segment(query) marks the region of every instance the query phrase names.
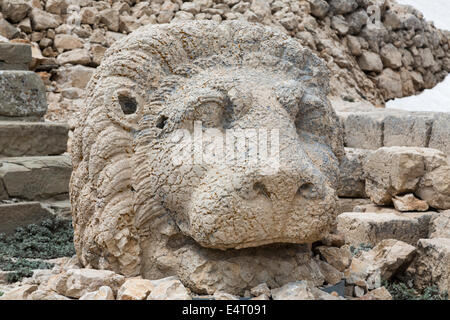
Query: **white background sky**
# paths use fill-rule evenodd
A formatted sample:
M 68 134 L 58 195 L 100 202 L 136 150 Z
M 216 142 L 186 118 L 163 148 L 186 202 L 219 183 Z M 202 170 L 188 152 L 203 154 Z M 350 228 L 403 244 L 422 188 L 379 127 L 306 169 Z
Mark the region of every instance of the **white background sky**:
M 422 93 L 418 95 L 390 101 L 387 104 L 387 108 L 391 108 L 415 111 L 441 111 L 450 112 L 450 74 L 444 81 L 432 89 L 426 90 Z M 429 21 L 433 21 L 435 26 L 442 29 L 450 30 L 450 0 L 397 0 L 398 3 L 412 5 L 424 14 L 425 19 Z

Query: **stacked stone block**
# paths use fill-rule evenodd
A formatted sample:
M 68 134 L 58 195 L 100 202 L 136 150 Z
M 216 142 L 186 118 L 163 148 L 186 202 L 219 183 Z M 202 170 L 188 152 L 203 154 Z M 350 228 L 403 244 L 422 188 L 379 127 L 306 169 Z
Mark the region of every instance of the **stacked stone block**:
M 38 222 L 50 217 L 57 212 L 66 212 L 68 204 L 68 187 L 71 171 L 71 164 L 69 156 L 65 154 L 67 142 L 68 128 L 66 124 L 46 122 L 42 120 L 47 108 L 44 84 L 38 74 L 27 69 L 31 59 L 31 49 L 29 45 L 20 43 L 0 43 L 0 233 L 12 233 L 15 228 Z

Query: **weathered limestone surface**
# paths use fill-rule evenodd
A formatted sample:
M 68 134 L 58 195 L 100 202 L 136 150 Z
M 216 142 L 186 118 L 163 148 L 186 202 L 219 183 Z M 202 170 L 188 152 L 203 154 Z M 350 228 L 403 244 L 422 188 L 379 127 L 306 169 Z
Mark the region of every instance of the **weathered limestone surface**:
M 0 70 L 28 70 L 28 65 L 32 59 L 31 50 L 31 46 L 27 44 L 17 43 L 0 43 Z
M 442 151 L 450 155 L 450 114 L 441 114 L 435 118 L 434 123 L 433 121 L 433 126 L 429 143 L 429 147 L 437 149 Z
M 0 300 L 27 300 L 33 292 L 37 290 L 38 286 L 36 285 L 24 285 L 10 291 L 1 297 L 0 296 Z
M 17 227 L 24 227 L 30 224 L 35 224 L 40 222 L 52 216 L 51 212 L 46 209 L 38 202 L 27 202 L 21 203 L 0 204 L 0 233 L 12 234 Z
M 392 198 L 392 201 L 396 210 L 404 212 L 411 211 L 427 211 L 429 208 L 428 204 L 424 201 L 417 198 L 411 193 L 410 193 L 403 196 L 396 196 Z
M 347 212 L 338 216 L 337 221 L 337 228 L 339 232 L 345 236 L 346 243 L 356 246 L 363 244 L 368 244 L 375 245 L 385 239 L 394 239 L 403 241 L 407 243 L 415 245 L 419 239 L 428 237 L 430 221 L 434 214 L 433 212 L 411 212 L 405 213 L 383 212 L 379 213 L 371 212 Z
M 95 291 L 106 285 L 111 288 L 114 294 L 116 294 L 118 290 L 125 280 L 125 277 L 108 270 L 78 269 L 72 269 L 60 274 L 53 280 L 51 285 L 53 290 L 62 295 L 74 298 L 80 298 L 86 293 Z
M 393 239 L 385 239 L 369 251 L 363 252 L 360 256 L 353 258 L 352 263 L 345 273 L 347 283 L 352 284 L 356 284 L 361 287 L 368 289 L 375 289 L 381 286 L 381 280 L 390 280 L 393 276 L 406 270 L 413 260 L 417 249 L 413 246 L 404 242 Z
M 365 177 L 363 167 L 365 161 L 366 161 L 367 156 L 373 151 L 364 149 L 345 148 L 345 156 L 340 163 L 340 173 L 339 184 L 337 192 L 339 197 L 360 198 L 366 198 L 365 185 Z
M 418 249 L 417 258 L 414 263 L 413 267 L 415 268 L 415 285 L 419 288 L 424 288 L 433 285 L 437 285 L 441 293 L 442 292 L 450 292 L 450 238 L 434 238 L 432 239 L 423 239 L 418 242 Z
M 358 210 L 354 210 L 355 207 L 363 205 L 368 205 L 372 203 L 370 199 L 360 198 L 339 198 L 339 214 L 346 212 L 353 212 Z
M 71 196 L 77 253 L 83 265 L 96 268 L 108 268 L 130 275 L 142 275 L 147 278 L 158 278 L 174 274 L 194 292 L 212 293 L 219 289 L 236 295 L 263 282 L 274 287 L 311 276 L 308 266 L 310 258 L 301 244 L 320 240 L 331 228 L 338 210 L 336 193 L 338 160 L 344 153 L 338 118 L 327 101 L 328 77 L 323 62 L 293 39 L 270 28 L 238 21 L 219 24 L 206 21 L 195 21 L 168 25 L 150 25 L 119 41 L 110 49 L 88 85 L 87 98 L 71 142 L 74 170 L 71 182 Z M 246 164 L 208 163 L 192 164 L 188 141 L 180 138 L 178 129 L 192 130 L 192 120 L 203 122 L 202 132 L 209 127 L 220 129 L 279 129 L 279 171 L 266 173 Z M 280 242 L 291 244 L 279 246 L 271 244 Z
M 320 290 L 316 288 L 310 287 L 306 282 L 302 281 L 295 282 L 289 283 L 282 287 L 275 289 L 271 290 L 272 298 L 274 300 L 339 300 L 339 298 Z
M 383 146 L 383 119 L 387 116 L 383 113 L 377 112 L 365 112 L 363 113 L 343 113 L 339 115 L 343 124 L 345 136 L 344 136 L 345 146 L 350 148 L 373 149 L 377 149 Z
M 43 156 L 31 157 L 4 158 L 0 160 L 0 181 L 3 185 L 9 197 L 30 200 L 39 200 L 66 194 L 69 192 L 69 181 L 72 170 L 70 157 L 67 155 L 47 157 Z
M 0 70 L 0 117 L 22 117 L 39 118 L 45 114 L 47 108 L 44 85 L 40 77 L 36 73 L 29 71 L 10 71 Z
M 450 118 L 448 114 L 437 112 L 408 112 L 399 110 L 383 109 L 375 109 L 371 109 L 349 112 L 350 110 L 343 110 L 338 113 L 345 132 L 345 146 L 349 148 L 376 149 L 383 147 L 398 146 L 423 147 L 435 148 L 445 153 L 450 154 L 450 149 L 449 145 L 450 137 Z
M 364 171 L 366 175 L 366 193 L 374 203 L 385 205 L 392 203 L 392 197 L 408 193 L 412 193 L 422 200 L 426 201 L 430 207 L 444 210 L 450 208 L 450 162 L 448 156 L 438 150 L 429 148 L 407 147 L 383 147 L 370 154 L 367 159 L 364 165 Z
M 389 147 L 390 146 L 401 146 L 424 147 L 429 147 L 429 141 L 435 115 L 434 113 L 418 112 L 410 113 L 402 113 L 389 115 L 384 119 L 383 146 Z
M 36 156 L 58 155 L 63 153 L 67 150 L 68 129 L 68 125 L 61 123 L 35 122 L 4 121 L 0 121 L 0 157 Z
M 114 294 L 111 288 L 107 286 L 103 286 L 98 289 L 98 290 L 91 292 L 86 293 L 82 296 L 81 296 L 79 300 L 115 300 Z
M 430 238 L 450 238 L 450 210 L 446 210 L 435 214 L 430 224 Z

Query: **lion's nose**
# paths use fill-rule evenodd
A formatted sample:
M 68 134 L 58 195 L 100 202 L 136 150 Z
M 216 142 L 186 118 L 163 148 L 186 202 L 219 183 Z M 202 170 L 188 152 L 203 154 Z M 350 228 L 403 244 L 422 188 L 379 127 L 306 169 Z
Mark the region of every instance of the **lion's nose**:
M 304 199 L 308 200 L 321 198 L 323 195 L 323 191 L 319 182 L 309 177 L 301 176 L 300 172 L 282 171 L 270 175 L 258 176 L 253 175 L 243 177 L 242 182 L 239 186 L 235 186 L 235 190 L 243 200 L 247 200 L 270 201 L 274 203 L 289 203 L 300 199 Z

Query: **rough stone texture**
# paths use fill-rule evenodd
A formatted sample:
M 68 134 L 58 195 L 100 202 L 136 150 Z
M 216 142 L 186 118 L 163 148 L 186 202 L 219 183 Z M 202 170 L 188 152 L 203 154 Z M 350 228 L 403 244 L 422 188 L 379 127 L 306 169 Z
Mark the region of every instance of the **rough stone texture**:
M 262 283 L 257 286 L 251 289 L 250 291 L 252 295 L 256 297 L 258 296 L 265 295 L 268 297 L 272 296 L 271 295 L 271 292 L 269 287 L 268 287 L 266 283 Z
M 377 71 L 379 72 L 383 70 L 383 64 L 381 59 L 379 55 L 373 52 L 367 51 L 363 51 L 361 55 L 358 59 L 358 62 L 361 69 L 365 71 Z
M 31 61 L 32 58 L 31 53 L 31 46 L 27 44 L 17 43 L 0 43 L 0 70 L 28 70 L 28 65 Z
M 301 281 L 302 282 L 297 282 L 289 283 L 279 288 L 271 290 L 272 298 L 274 300 L 314 300 L 314 295 L 310 292 L 310 288 L 305 282 Z
M 356 284 L 359 286 L 363 285 L 369 289 L 375 289 L 381 286 L 381 280 L 390 280 L 393 276 L 406 270 L 414 258 L 416 253 L 416 248 L 404 242 L 393 239 L 385 239 L 371 250 L 363 253 L 358 257 L 353 258 L 351 265 L 345 272 L 346 280 L 347 284 Z
M 403 96 L 403 89 L 401 75 L 391 69 L 387 68 L 382 71 L 382 72 L 377 78 L 378 87 L 379 87 L 384 97 L 388 100 L 394 99 L 395 98 L 399 98 Z
M 308 0 L 310 4 L 311 10 L 311 14 L 318 18 L 322 18 L 325 17 L 329 10 L 329 5 L 326 1 L 322 0 Z
M 433 285 L 437 285 L 441 293 L 442 292 L 450 292 L 450 238 L 435 238 L 431 239 L 423 239 L 418 242 L 418 249 L 417 258 L 415 261 L 413 266 L 415 270 L 415 285 L 419 288 L 425 289 L 423 288 Z
M 319 267 L 320 271 L 324 276 L 325 278 L 325 282 L 330 285 L 334 285 L 338 283 L 342 280 L 343 276 L 343 273 L 334 267 L 330 264 L 321 260 L 317 260 L 317 263 Z
M 273 300 L 339 300 L 339 298 L 318 289 L 310 286 L 304 281 L 299 281 L 295 282 L 289 283 L 279 288 L 271 290 Z
M 95 70 L 96 69 L 88 67 L 77 65 L 75 66 L 66 66 L 58 69 L 57 77 L 56 81 L 61 88 L 72 87 L 83 89 L 85 88 Z
M 393 300 L 393 297 L 385 287 L 381 287 L 379 288 L 378 288 L 369 292 L 360 298 L 358 299 L 361 300 Z
M 17 28 L 10 24 L 7 20 L 3 19 L 0 18 L 0 36 L 2 36 L 6 38 L 7 39 L 13 39 L 19 36 L 20 32 L 20 29 Z
M 221 301 L 228 300 L 239 300 L 239 297 L 237 296 L 226 293 L 227 292 L 216 291 L 213 296 L 213 299 L 216 300 L 223 300 Z
M 450 114 L 440 114 L 434 119 L 429 145 L 430 148 L 434 148 L 440 150 L 444 152 L 448 155 L 450 155 Z
M 339 186 L 337 191 L 339 197 L 343 197 L 362 198 L 366 197 L 365 188 L 365 178 L 363 169 L 363 165 L 366 160 L 368 154 L 372 152 L 369 150 L 363 149 L 345 148 L 346 155 L 341 162 L 339 167 L 340 171 Z
M 164 279 L 153 280 L 152 283 L 154 287 L 151 291 L 146 300 L 190 300 L 192 299 L 189 294 L 187 290 L 183 285 L 182 282 L 175 277 L 162 278 Z
M 413 194 L 410 193 L 403 196 L 396 196 L 392 198 L 393 203 L 396 210 L 404 212 L 411 211 L 427 211 L 429 208 L 428 204 L 424 201 L 416 198 Z
M 338 270 L 342 272 L 350 265 L 352 258 L 351 252 L 348 247 L 344 246 L 340 248 L 334 247 L 321 246 L 316 248 L 323 260 L 331 265 Z
M 57 28 L 62 22 L 62 20 L 60 16 L 52 14 L 43 10 L 37 8 L 33 8 L 30 15 L 31 19 L 32 26 L 34 30 L 45 30 L 51 28 Z
M 408 193 L 413 193 L 419 198 L 427 202 L 429 206 L 439 209 L 446 209 L 450 208 L 450 165 L 448 157 L 443 153 L 435 149 L 410 147 L 383 147 L 369 155 L 364 166 L 364 170 L 366 174 L 366 193 L 374 203 L 386 205 L 392 203 L 392 197 Z
M 114 295 L 114 294 L 111 288 L 107 286 L 102 286 L 96 291 L 86 293 L 78 299 L 81 300 L 115 300 Z
M 0 159 L 0 181 L 2 181 L 6 191 L 10 198 L 17 198 L 31 200 L 35 200 L 48 198 L 69 193 L 69 183 L 71 172 L 72 171 L 70 157 L 66 155 L 63 156 L 39 157 L 6 158 Z
M 105 270 L 83 269 L 71 269 L 63 273 L 59 274 L 52 284 L 52 289 L 58 293 L 67 297 L 78 298 L 82 297 L 86 293 L 95 291 L 104 286 L 110 287 L 114 293 L 117 293 L 118 288 L 124 283 L 125 277 L 121 275 L 117 274 L 112 271 Z
M 415 245 L 419 239 L 428 237 L 429 227 L 429 222 L 433 216 L 433 212 L 415 212 L 405 213 L 383 212 L 379 213 L 371 212 L 347 212 L 338 216 L 337 221 L 337 228 L 340 233 L 344 234 L 346 243 L 356 246 L 363 244 L 368 244 L 375 245 L 385 239 L 396 239 Z
M 75 50 L 68 51 L 63 53 L 58 56 L 57 61 L 58 63 L 62 65 L 67 64 L 74 64 L 87 65 L 91 62 L 91 58 L 89 52 L 85 49 L 73 49 Z
M 188 292 L 181 282 L 175 277 L 168 277 L 163 279 L 153 280 L 142 279 L 136 278 L 128 279 L 120 288 L 117 296 L 117 300 L 192 300 Z
M 350 148 L 377 149 L 384 146 L 397 146 L 426 147 L 435 148 L 449 154 L 449 150 L 447 146 L 447 142 L 450 138 L 450 131 L 449 127 L 450 119 L 446 113 L 432 112 L 408 112 L 397 110 L 383 109 L 375 108 L 359 109 L 356 107 L 342 108 L 338 106 L 338 114 L 345 132 L 345 146 Z
M 429 142 L 431 130 L 433 123 L 433 113 L 417 112 L 411 113 L 401 113 L 389 115 L 383 121 L 384 126 L 383 137 L 384 137 L 383 146 L 404 146 L 427 147 Z
M 6 18 L 16 23 L 19 22 L 27 16 L 31 9 L 30 1 L 22 0 L 4 0 L 0 2 L 1 12 L 5 18 Z
M 386 116 L 385 114 L 377 112 L 366 112 L 364 113 L 350 113 L 352 114 L 341 113 L 340 116 L 342 120 L 345 134 L 344 138 L 345 146 L 350 148 L 373 149 L 377 149 L 383 146 L 383 127 L 384 129 L 383 121 Z
M 354 209 L 354 208 L 361 205 L 367 205 L 373 203 L 369 200 L 371 199 L 350 198 L 339 198 L 339 214 L 346 212 L 351 212 L 358 211 Z
M 18 227 L 24 227 L 30 224 L 36 224 L 53 216 L 50 211 L 42 207 L 39 202 L 27 202 L 25 203 L 20 203 L 0 204 L 0 233 L 13 234 L 15 229 Z
M 450 210 L 446 210 L 438 213 L 434 216 L 430 224 L 430 238 L 450 238 Z
M 49 300 L 53 301 L 57 300 L 59 301 L 68 300 L 72 300 L 72 299 L 56 293 L 57 292 L 46 290 L 42 290 L 38 289 L 30 294 L 27 299 L 28 300 L 39 300 L 37 301 L 44 300 Z
M 392 69 L 397 69 L 401 67 L 402 65 L 402 55 L 400 51 L 392 44 L 387 44 L 381 49 L 380 54 L 384 66 L 385 66 Z
M 220 24 L 202 21 L 162 26 L 149 26 L 118 42 L 109 50 L 88 86 L 87 99 L 71 143 L 74 171 L 71 183 L 71 197 L 74 219 L 76 249 L 82 263 L 90 267 L 110 268 L 128 275 L 142 274 L 146 279 L 176 274 L 186 286 L 197 292 L 214 292 L 219 289 L 231 293 L 237 293 L 263 282 L 275 287 L 291 281 L 309 259 L 300 245 L 283 245 L 286 254 L 280 256 L 276 245 L 254 248 L 276 242 L 305 243 L 319 240 L 331 227 L 336 213 L 337 201 L 334 188 L 337 182 L 337 157 L 343 157 L 342 137 L 336 116 L 327 100 L 327 74 L 321 61 L 296 41 L 269 28 L 236 21 Z M 170 159 L 175 147 L 172 139 L 182 124 L 179 117 L 190 109 L 192 113 L 186 121 L 203 120 L 203 125 L 222 129 L 247 128 L 280 128 L 280 170 L 276 174 L 263 175 L 245 166 L 211 165 L 204 162 L 193 166 L 188 162 L 192 154 L 176 151 L 182 158 Z M 295 123 L 287 112 L 291 107 L 296 117 Z M 230 109 L 224 115 L 220 111 L 226 104 Z M 188 146 L 184 139 L 180 145 L 185 152 Z M 304 81 L 306 71 L 311 76 Z
M 129 279 L 119 288 L 117 296 L 117 300 L 145 300 L 149 294 L 153 289 L 155 287 L 152 281 L 145 279 L 133 278 Z
M 55 36 L 54 43 L 56 49 L 67 50 L 71 50 L 79 48 L 83 48 L 83 44 L 81 40 L 76 36 L 75 35 L 63 34 L 58 34 Z
M 57 217 L 63 219 L 70 220 L 72 219 L 70 203 L 70 200 L 66 199 L 64 200 L 45 200 L 41 202 L 41 206 L 42 205 L 49 210 Z
M 62 123 L 32 122 L 2 121 L 0 124 L 0 156 L 5 157 L 32 156 L 58 155 L 64 153 L 67 148 L 68 125 Z
M 29 71 L 0 71 L 0 117 L 40 117 L 44 115 L 47 109 L 45 93 L 45 87 L 41 79 L 36 73 Z
M 28 300 L 28 298 L 33 292 L 37 290 L 38 286 L 34 285 L 23 285 L 8 292 L 1 297 L 0 296 L 0 300 Z

